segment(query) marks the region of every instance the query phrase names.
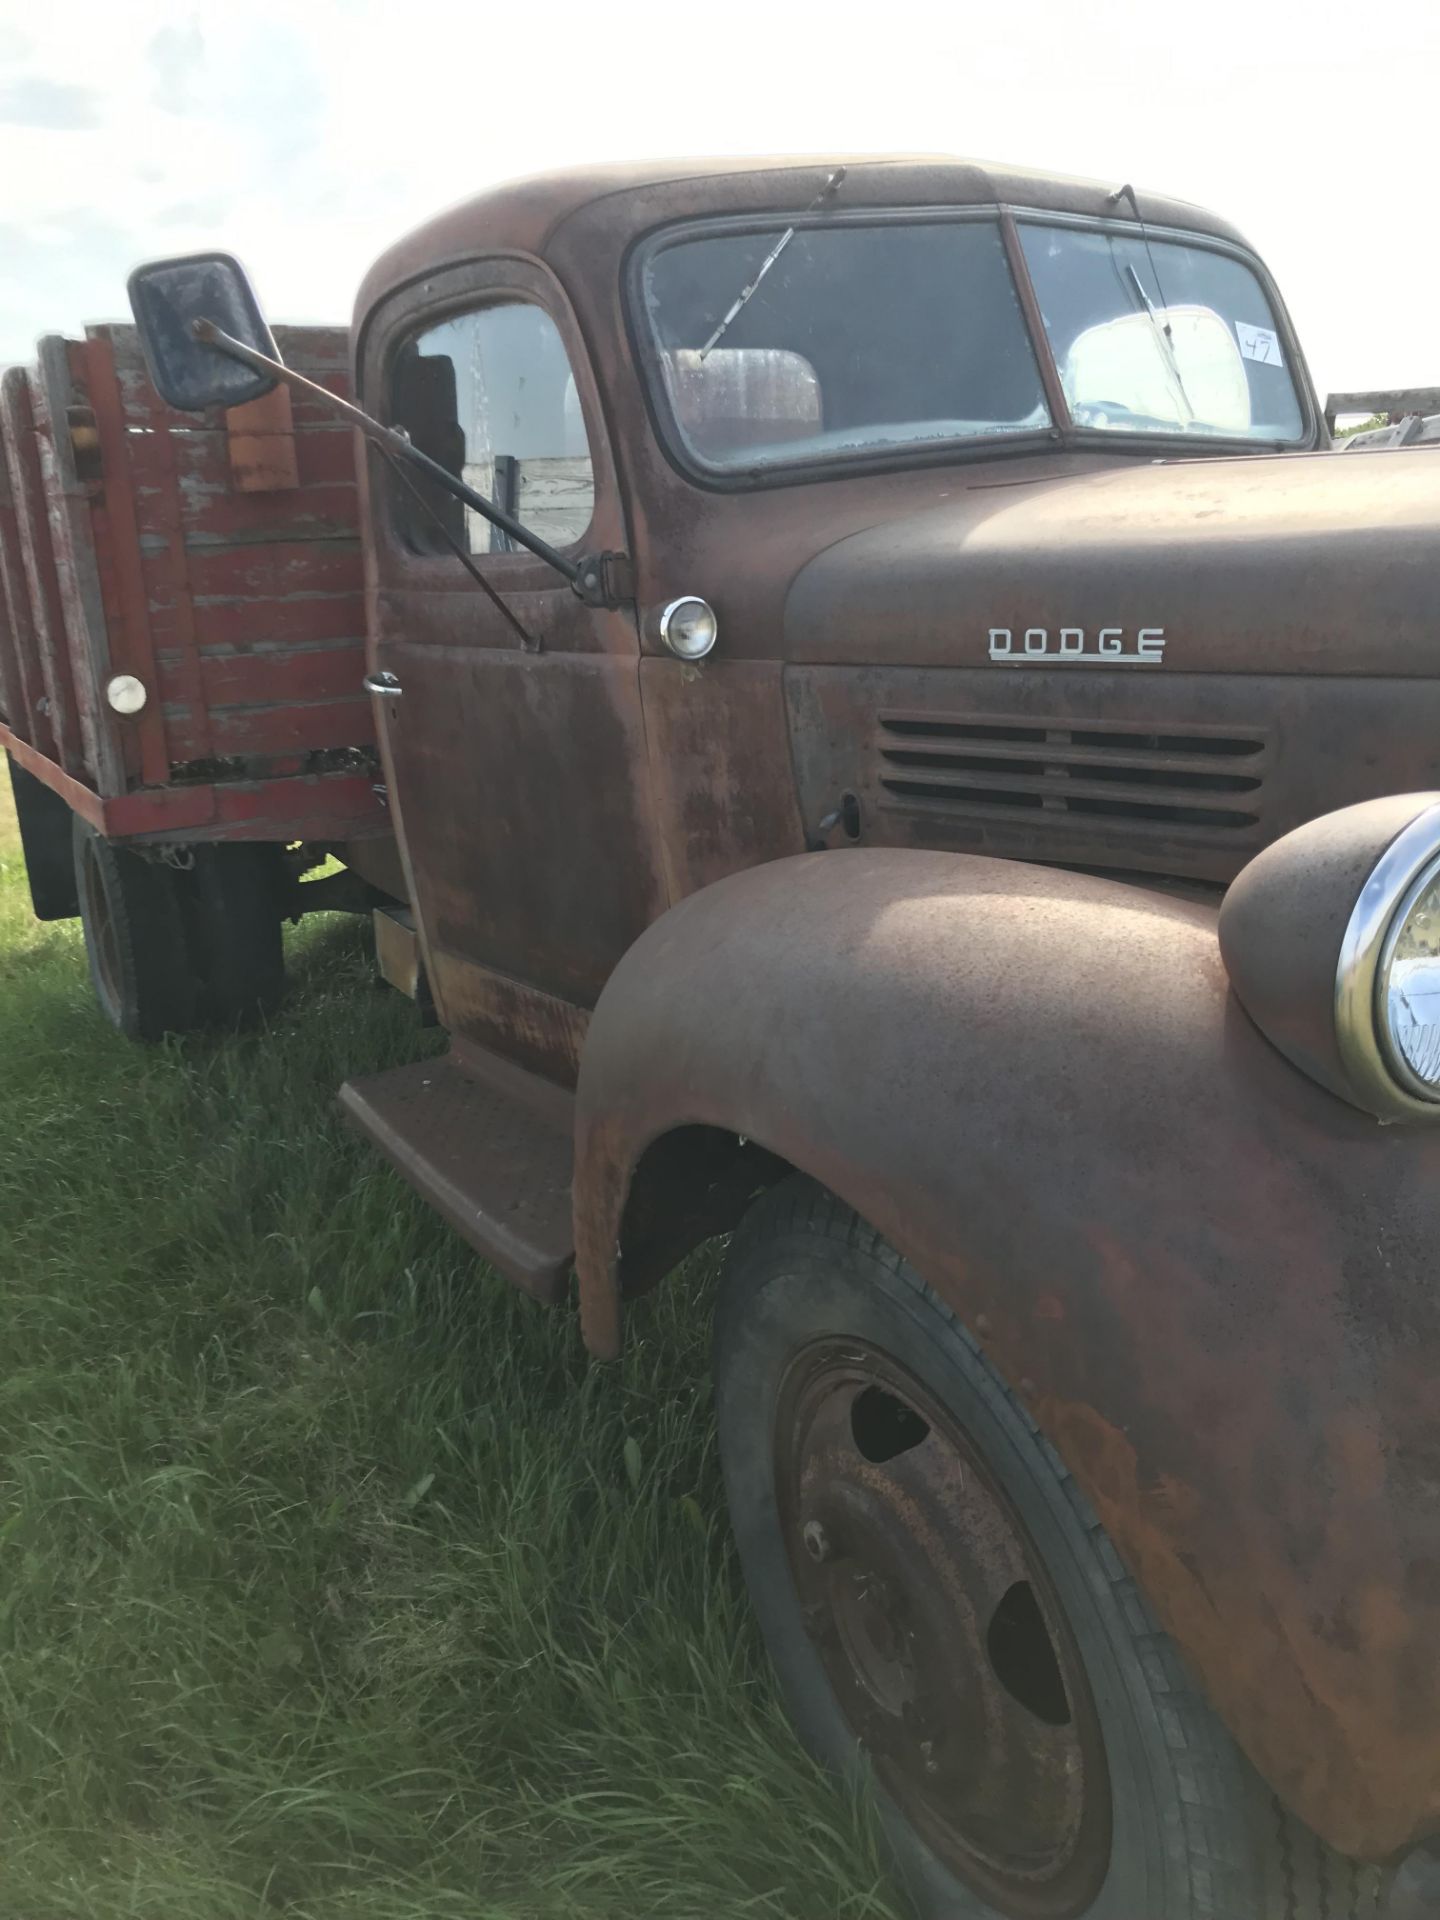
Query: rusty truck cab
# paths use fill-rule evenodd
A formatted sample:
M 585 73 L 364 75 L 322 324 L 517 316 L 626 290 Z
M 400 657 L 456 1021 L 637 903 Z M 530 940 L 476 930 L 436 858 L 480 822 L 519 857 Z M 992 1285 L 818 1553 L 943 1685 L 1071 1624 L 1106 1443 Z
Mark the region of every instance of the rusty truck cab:
M 1285 930 L 1288 881 L 1267 883 L 1231 965 L 1267 1040 L 1231 994 L 1215 935 L 1222 890 L 1266 847 L 1329 809 L 1349 808 L 1328 869 L 1352 871 L 1411 809 L 1383 797 L 1440 785 L 1440 715 L 1428 617 L 1439 472 L 1420 454 L 1336 463 L 1297 339 L 1265 268 L 1229 226 L 1193 208 L 1095 185 L 921 159 L 598 170 L 517 185 L 460 206 L 393 248 L 361 288 L 353 329 L 359 393 L 370 409 L 606 576 L 599 602 L 372 454 L 365 471 L 371 658 L 390 804 L 405 861 L 416 952 L 454 1046 L 445 1063 L 348 1086 L 350 1112 L 469 1238 L 520 1283 L 554 1300 L 577 1261 L 588 1339 L 615 1350 L 621 1303 L 792 1169 L 819 1181 L 883 1234 L 964 1321 L 1065 1459 L 1238 1741 L 1293 1810 L 1345 1854 L 1383 1858 L 1440 1828 L 1440 1699 L 1433 1660 L 1435 1493 L 1418 1491 L 1430 1398 L 1406 1353 L 1436 1332 L 1413 1262 L 1433 1272 L 1440 1135 L 1420 1124 L 1386 1137 L 1306 1022 L 1275 1012 L 1273 946 L 1335 960 L 1331 921 Z M 906 306 L 907 247 L 944 245 L 948 327 L 1004 327 L 1004 352 L 957 383 L 956 419 L 913 427 L 892 416 L 938 349 L 932 288 Z M 1086 404 L 1053 345 L 1047 234 L 1104 256 L 1125 302 L 1094 313 Z M 826 413 L 825 382 L 846 354 L 847 301 L 863 283 L 885 290 L 897 354 L 846 376 L 890 384 L 861 427 Z M 1103 387 L 1137 330 L 1154 336 L 1149 388 L 1198 430 L 1169 430 Z M 765 329 L 789 271 L 812 281 L 814 358 Z M 1186 247 L 1234 303 L 1224 340 L 1174 288 Z M 666 624 L 690 600 L 714 617 L 714 649 L 689 660 Z M 827 248 L 851 234 L 860 264 L 827 284 Z M 1386 1287 L 1364 1244 L 1404 1248 Z
M 1336 461 L 1294 331 L 1262 263 L 1223 221 L 1146 193 L 942 160 L 822 160 L 586 170 L 509 187 L 457 207 L 390 250 L 361 288 L 352 332 L 358 397 L 463 489 L 371 448 L 362 462 L 371 691 L 408 904 L 381 914 L 391 977 L 429 984 L 451 1051 L 345 1087 L 348 1112 L 465 1237 L 516 1282 L 555 1302 L 577 1269 L 586 1340 L 613 1355 L 624 1305 L 706 1237 L 736 1229 L 717 1319 L 719 1434 L 742 1561 L 795 1715 L 815 1751 L 841 1767 L 865 1751 L 891 1836 L 925 1913 L 1174 1920 L 1265 1911 L 1293 1920 L 1418 1913 L 1440 1823 L 1440 1485 L 1434 1413 L 1440 1092 L 1428 1002 L 1440 944 L 1440 691 L 1433 618 L 1440 466 L 1423 450 Z M 577 575 L 528 550 L 474 502 L 498 502 Z
M 1329 440 L 1298 342 L 1264 266 L 1229 225 L 1195 208 L 1094 185 L 937 160 L 591 170 L 494 191 L 439 218 L 386 254 L 361 288 L 354 319 L 359 388 L 368 403 L 434 450 L 459 435 L 480 368 L 532 367 L 518 455 L 460 447 L 465 470 L 503 488 L 556 467 L 571 495 L 536 503 L 536 523 L 580 551 L 612 556 L 624 604 L 585 607 L 545 565 L 469 519 L 501 607 L 478 592 L 415 491 L 371 458 L 367 478 L 373 662 L 405 688 L 380 707 L 396 823 L 426 822 L 409 855 L 411 900 L 436 1002 L 452 1031 L 512 1051 L 549 1077 L 574 1082 L 579 1029 L 616 961 L 663 907 L 731 872 L 826 843 L 939 847 L 1223 884 L 1262 846 L 1324 808 L 1432 782 L 1435 706 L 1429 681 L 1397 738 L 1386 677 L 1412 673 L 1429 642 L 1422 600 L 1393 587 L 1424 560 L 1432 495 L 1425 458 L 1346 489 L 1321 451 Z M 792 219 L 814 252 L 838 232 L 876 252 L 842 278 L 915 269 L 906 247 L 935 251 L 937 232 L 966 236 L 941 292 L 976 283 L 988 326 L 1006 326 L 1010 420 L 968 432 L 819 433 L 823 380 L 799 352 L 733 345 L 790 272 L 824 293 L 825 261 L 785 259 L 706 362 L 700 315 L 746 276 Z M 1269 365 L 1231 355 L 1257 389 L 1255 432 L 1163 435 L 1071 405 L 1046 334 L 1047 267 L 1034 236 L 1127 246 L 1162 289 L 1179 241 L 1240 287 Z M 701 667 L 676 658 L 660 634 L 666 607 L 692 594 L 714 607 L 722 638 Z M 1386 520 L 1384 614 L 1357 578 L 1355 541 Z M 1363 619 L 1370 646 L 1340 650 L 1336 632 Z M 938 339 L 932 324 L 907 336 L 915 360 Z M 836 357 L 844 321 L 814 345 Z
M 806 848 L 866 769 L 825 765 L 831 663 L 934 665 L 899 623 L 882 633 L 844 607 L 787 623 L 786 600 L 807 559 L 852 535 L 986 489 L 1119 458 L 1103 446 L 1066 446 L 1049 359 L 1029 358 L 1024 403 L 1042 402 L 1046 422 L 934 448 L 917 441 L 745 469 L 722 444 L 727 423 L 725 377 L 747 353 L 721 346 L 722 377 L 705 383 L 719 405 L 689 442 L 667 406 L 658 345 L 645 326 L 646 274 L 712 225 L 733 244 L 726 265 L 743 275 L 747 246 L 774 230 L 777 211 L 799 211 L 833 169 L 757 163 L 732 172 L 588 173 L 502 190 L 455 210 L 400 244 L 369 275 L 357 301 L 355 333 L 361 396 L 432 449 L 460 431 L 453 371 L 470 355 L 531 354 L 534 415 L 517 426 L 558 459 L 571 444 L 588 463 L 594 509 L 586 526 L 548 519 L 584 549 L 623 554 L 635 609 L 587 609 L 531 554 L 487 550 L 484 571 L 531 635 L 528 647 L 458 565 L 411 492 L 371 463 L 368 561 L 376 664 L 404 683 L 404 701 L 384 704 L 396 821 L 425 817 L 424 852 L 411 847 L 411 893 L 440 1015 L 456 1033 L 522 1047 L 542 1072 L 573 1079 L 576 1010 L 590 1007 L 617 959 L 665 905 L 729 872 Z M 1117 222 L 1101 190 L 945 162 L 851 163 L 830 205 L 808 217 L 887 239 L 947 213 L 984 244 L 989 271 L 1024 270 L 1013 207 L 1040 207 L 1064 219 Z M 724 639 L 701 671 L 673 657 L 659 635 L 662 610 L 683 593 L 714 603 Z M 1191 224 L 1224 249 L 1240 245 L 1228 228 L 1190 210 L 1154 204 L 1154 227 Z M 1321 434 L 1315 400 L 1274 292 L 1268 295 L 1299 378 L 1305 445 Z M 777 431 L 802 429 L 780 378 L 800 356 L 770 353 Z M 1018 356 L 1035 293 L 1027 277 L 1011 300 Z M 878 807 L 833 837 L 894 837 Z M 705 405 L 698 366 L 680 402 Z M 940 844 L 988 845 L 985 834 L 945 834 Z M 490 974 L 530 988 L 528 1007 Z

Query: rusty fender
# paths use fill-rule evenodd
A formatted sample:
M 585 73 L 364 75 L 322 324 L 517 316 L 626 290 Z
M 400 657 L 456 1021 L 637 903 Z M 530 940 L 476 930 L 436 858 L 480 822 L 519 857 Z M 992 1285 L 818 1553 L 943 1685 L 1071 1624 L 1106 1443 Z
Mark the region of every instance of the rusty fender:
M 648 1146 L 685 1125 L 742 1135 L 820 1180 L 882 1231 L 968 1324 L 1062 1455 L 1238 1742 L 1288 1804 L 1337 1849 L 1378 1859 L 1440 1828 L 1440 1262 L 1440 1129 L 1383 1129 L 1301 1075 L 1262 1037 L 1228 989 L 1211 908 L 1113 882 L 987 858 L 915 851 L 845 850 L 781 860 L 724 879 L 674 906 L 630 949 L 599 1000 L 582 1058 L 577 1122 L 576 1231 L 587 1341 L 602 1354 L 619 1345 L 618 1250 L 632 1174 Z

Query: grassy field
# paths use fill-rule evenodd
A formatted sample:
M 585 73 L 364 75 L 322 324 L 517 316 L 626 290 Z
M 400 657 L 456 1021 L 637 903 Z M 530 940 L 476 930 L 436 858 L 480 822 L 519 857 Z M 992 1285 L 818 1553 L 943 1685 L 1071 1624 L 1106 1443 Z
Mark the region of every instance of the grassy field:
M 359 928 L 323 919 L 290 936 L 294 993 L 269 1033 L 235 1041 L 140 1050 L 109 1032 L 92 1005 L 76 926 L 37 927 L 31 917 L 5 792 L 0 830 L 0 1663 L 0 1920 L 323 1920 L 510 1920 L 570 1916 L 893 1917 L 870 1823 L 803 1759 L 777 1708 L 732 1560 L 718 1482 L 705 1355 L 715 1257 L 702 1255 L 636 1314 L 622 1365 L 589 1366 L 573 1321 L 521 1300 L 485 1271 L 336 1120 L 338 1081 L 431 1047 L 406 1003 L 373 987 Z

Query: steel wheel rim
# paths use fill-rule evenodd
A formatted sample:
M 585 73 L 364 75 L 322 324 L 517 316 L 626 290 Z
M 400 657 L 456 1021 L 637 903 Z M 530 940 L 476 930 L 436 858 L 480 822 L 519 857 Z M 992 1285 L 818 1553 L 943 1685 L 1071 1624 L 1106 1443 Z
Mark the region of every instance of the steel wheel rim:
M 111 1010 L 119 1009 L 121 998 L 120 990 L 121 974 L 118 938 L 95 842 L 86 840 L 81 867 L 81 883 L 86 926 L 91 938 L 91 948 L 98 988 Z
M 1083 1664 L 1053 1586 L 1017 1512 L 959 1423 L 896 1360 L 861 1341 L 831 1338 L 806 1347 L 787 1367 L 777 1410 L 775 1464 L 780 1517 L 806 1632 L 826 1671 L 842 1716 L 889 1798 L 947 1867 L 1005 1914 L 1024 1920 L 1067 1920 L 1088 1910 L 1103 1884 L 1109 1857 L 1112 1809 L 1103 1740 Z

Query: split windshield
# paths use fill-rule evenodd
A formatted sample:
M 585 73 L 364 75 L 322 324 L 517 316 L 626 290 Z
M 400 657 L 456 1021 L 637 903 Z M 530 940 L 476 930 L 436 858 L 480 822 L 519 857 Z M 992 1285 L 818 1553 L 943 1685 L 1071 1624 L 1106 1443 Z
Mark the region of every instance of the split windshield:
M 1042 433 L 1054 423 L 997 221 L 986 219 L 846 223 L 833 219 L 800 226 L 716 344 L 705 345 L 771 252 L 784 228 L 688 234 L 650 249 L 641 266 L 641 294 L 658 358 L 663 407 L 685 454 L 702 468 L 731 473 L 995 436 Z M 1075 426 L 1100 431 L 1282 441 L 1300 439 L 1305 425 L 1273 314 L 1256 276 L 1240 261 L 1210 247 L 1021 221 L 1022 244 Z

